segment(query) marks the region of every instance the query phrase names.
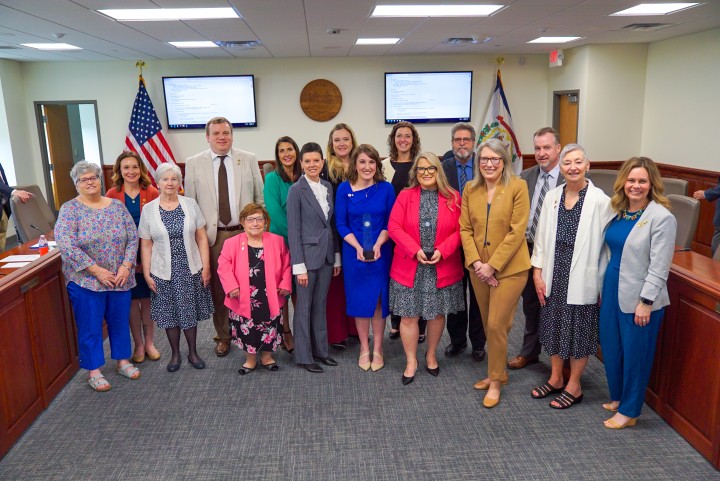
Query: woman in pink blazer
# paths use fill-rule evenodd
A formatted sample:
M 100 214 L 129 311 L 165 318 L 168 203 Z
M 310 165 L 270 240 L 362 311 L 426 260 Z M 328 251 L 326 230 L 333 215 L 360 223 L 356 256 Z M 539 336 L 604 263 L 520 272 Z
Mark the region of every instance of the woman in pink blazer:
M 439 372 L 436 350 L 443 331 L 446 315 L 464 309 L 464 299 L 462 285 L 463 272 L 460 249 L 461 243 L 459 229 L 460 195 L 449 186 L 439 159 L 433 153 L 419 153 L 409 173 L 409 188 L 402 190 L 398 196 L 391 212 L 388 227 L 389 235 L 396 244 L 390 274 L 390 310 L 401 317 L 400 332 L 406 356 L 406 367 L 401 380 L 405 386 L 413 381 L 417 370 L 418 322 L 419 317 L 427 319 L 427 338 L 428 344 L 425 360 L 425 371 L 436 377 Z
M 266 232 L 270 222 L 269 214 L 260 204 L 250 203 L 240 213 L 240 224 L 244 227 L 244 232 L 225 241 L 218 262 L 218 276 L 226 295 L 224 304 L 229 308 L 230 333 L 234 344 L 247 353 L 245 362 L 238 372 L 243 375 L 253 372 L 257 366 L 257 354 L 261 353 L 260 363 L 267 370 L 276 372 L 279 368 L 271 356 L 282 343 L 282 308 L 286 298 L 290 294 L 292 278 L 289 251 L 282 236 Z

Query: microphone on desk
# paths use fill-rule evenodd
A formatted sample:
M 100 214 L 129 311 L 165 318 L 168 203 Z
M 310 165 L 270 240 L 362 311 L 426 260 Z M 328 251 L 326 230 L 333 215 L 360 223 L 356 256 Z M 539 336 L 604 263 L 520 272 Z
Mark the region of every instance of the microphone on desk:
M 673 252 L 685 252 L 693 250 L 690 248 L 683 248 L 681 249 L 676 250 Z
M 53 236 L 48 234 L 46 234 L 46 232 L 42 230 L 38 227 L 33 224 L 29 224 L 31 228 L 32 228 L 38 231 L 42 235 L 47 235 L 45 236 L 49 238 L 49 240 L 54 240 Z

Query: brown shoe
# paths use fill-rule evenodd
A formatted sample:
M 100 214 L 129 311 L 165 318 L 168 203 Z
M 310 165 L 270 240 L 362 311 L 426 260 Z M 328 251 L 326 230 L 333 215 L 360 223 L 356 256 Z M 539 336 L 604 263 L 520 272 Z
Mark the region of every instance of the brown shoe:
M 539 359 L 537 357 L 533 358 L 528 358 L 521 356 L 516 356 L 508 361 L 507 366 L 509 368 L 515 370 L 524 368 L 530 364 L 538 363 Z
M 230 349 L 230 342 L 227 340 L 219 340 L 216 345 L 215 350 L 217 357 L 223 357 L 227 355 L 229 353 Z
M 481 379 L 483 380 L 479 380 L 473 385 L 474 389 L 479 390 L 488 390 L 490 385 L 490 382 L 485 379 Z M 502 384 L 500 385 L 505 385 L 508 383 L 509 377 L 506 375 L 505 377 L 501 379 L 500 383 Z

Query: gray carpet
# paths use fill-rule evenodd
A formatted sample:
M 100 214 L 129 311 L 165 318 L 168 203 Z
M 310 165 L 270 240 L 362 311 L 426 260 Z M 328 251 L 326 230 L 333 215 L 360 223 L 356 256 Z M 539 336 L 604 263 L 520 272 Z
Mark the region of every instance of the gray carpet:
M 498 407 L 488 411 L 481 406 L 482 396 L 471 385 L 485 373 L 486 362 L 474 363 L 468 351 L 458 359 L 439 358 L 442 371 L 437 379 L 420 369 L 413 385 L 402 386 L 400 379 L 405 364 L 400 341 L 386 340 L 386 368 L 376 373 L 364 372 L 356 367 L 358 348 L 356 343 L 343 353 L 331 353 L 341 364 L 319 376 L 294 367 L 291 356 L 282 351 L 277 357 L 282 370 L 272 373 L 261 369 L 243 378 L 236 373 L 242 358 L 236 347 L 228 357 L 218 359 L 212 353 L 211 322 L 203 322 L 200 329 L 200 353 L 207 363 L 206 370 L 195 371 L 185 359 L 179 372 L 171 374 L 164 369 L 170 352 L 162 330 L 157 343 L 164 359 L 141 364 L 142 380 L 133 382 L 117 376 L 109 363 L 104 370 L 114 389 L 107 393 L 93 393 L 85 382 L 86 373 L 81 371 L 0 463 L 0 480 L 349 480 L 720 480 L 720 474 L 647 406 L 636 427 L 615 432 L 603 428 L 601 421 L 610 416 L 599 405 L 609 399 L 602 365 L 596 358 L 590 361 L 584 380 L 585 402 L 567 411 L 550 410 L 546 400 L 532 400 L 529 390 L 547 380 L 548 360 L 512 374 Z M 520 312 L 511 336 L 510 354 L 516 353 L 522 334 L 523 320 Z M 448 343 L 445 335 L 440 349 Z

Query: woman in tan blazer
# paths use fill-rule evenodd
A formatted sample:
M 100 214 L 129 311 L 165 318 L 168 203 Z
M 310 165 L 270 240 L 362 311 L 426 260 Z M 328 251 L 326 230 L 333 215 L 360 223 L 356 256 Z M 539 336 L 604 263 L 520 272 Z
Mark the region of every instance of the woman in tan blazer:
M 476 172 L 473 181 L 467 185 L 463 192 L 460 222 L 460 228 L 466 266 L 471 273 L 471 282 L 480 309 L 487 338 L 488 366 L 488 377 L 475 383 L 475 389 L 488 391 L 483 401 L 483 406 L 490 409 L 500 402 L 500 386 L 507 383 L 508 377 L 505 367 L 507 352 L 507 338 L 519 298 L 526 283 L 530 260 L 525 238 L 530 208 L 527 184 L 512 172 L 510 153 L 502 142 L 496 139 L 491 139 L 479 145 L 480 156 L 475 166 Z

